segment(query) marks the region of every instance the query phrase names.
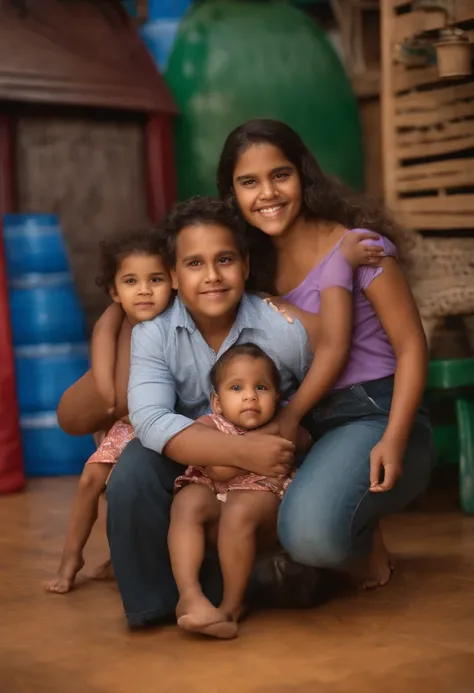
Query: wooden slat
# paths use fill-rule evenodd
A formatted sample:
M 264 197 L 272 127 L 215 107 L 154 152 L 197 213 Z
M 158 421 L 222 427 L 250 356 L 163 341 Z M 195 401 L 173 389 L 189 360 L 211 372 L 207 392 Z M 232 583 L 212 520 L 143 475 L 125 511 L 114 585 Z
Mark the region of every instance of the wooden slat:
M 398 193 L 419 191 L 424 190 L 428 191 L 474 185 L 474 159 L 451 159 L 453 160 L 440 161 L 418 164 L 411 166 L 399 167 L 396 172 L 396 181 L 395 188 Z
M 401 145 L 413 143 L 418 144 L 426 142 L 436 142 L 472 134 L 474 126 L 474 121 L 470 120 L 466 120 L 458 123 L 445 123 L 442 128 L 432 128 L 429 130 L 419 129 L 401 133 L 395 133 L 397 145 Z
M 442 124 L 446 122 L 457 120 L 474 114 L 474 101 L 453 103 L 449 105 L 429 112 L 419 112 L 411 111 L 395 115 L 394 121 L 395 127 L 428 127 Z
M 428 12 L 419 10 L 399 15 L 394 18 L 392 33 L 388 40 L 394 43 L 400 43 L 405 39 L 414 36 L 423 32 L 440 29 L 445 26 L 445 13 L 441 11 L 432 11 Z
M 428 111 L 437 109 L 445 105 L 464 99 L 474 98 L 474 81 L 469 83 L 452 86 L 443 86 L 443 88 L 430 90 L 429 92 L 420 92 L 401 95 L 395 97 L 395 108 L 397 112 L 409 109 L 424 111 Z
M 402 199 L 397 202 L 397 208 L 404 213 L 428 213 L 432 214 L 436 213 L 441 215 L 448 214 L 471 214 L 474 226 L 474 194 L 454 194 L 452 195 L 445 195 L 429 196 L 414 198 Z
M 406 225 L 412 228 L 420 230 L 439 230 L 441 231 L 453 229 L 474 229 L 474 214 L 456 215 L 440 215 L 435 213 L 433 214 L 403 214 L 403 219 Z
M 414 180 L 406 180 L 400 181 L 395 184 L 395 189 L 397 193 L 403 193 L 419 191 L 428 191 L 444 189 L 457 188 L 474 184 L 472 173 L 462 172 L 449 174 L 442 174 L 431 177 L 421 178 Z
M 454 159 L 443 161 L 438 161 L 402 167 L 397 170 L 397 180 L 411 180 L 416 178 L 434 176 L 438 174 L 453 174 L 466 173 L 471 175 L 472 181 L 474 185 L 474 158 L 467 159 Z
M 423 85 L 435 83 L 440 81 L 439 73 L 436 66 L 432 66 L 420 68 L 414 68 L 410 69 L 400 63 L 393 66 L 393 83 L 395 93 L 403 91 L 407 91 Z
M 426 142 L 419 144 L 407 144 L 396 147 L 397 159 L 413 159 L 447 154 L 460 151 L 464 149 L 474 148 L 474 129 L 473 124 L 469 123 L 471 129 L 473 133 L 466 136 L 452 139 Z

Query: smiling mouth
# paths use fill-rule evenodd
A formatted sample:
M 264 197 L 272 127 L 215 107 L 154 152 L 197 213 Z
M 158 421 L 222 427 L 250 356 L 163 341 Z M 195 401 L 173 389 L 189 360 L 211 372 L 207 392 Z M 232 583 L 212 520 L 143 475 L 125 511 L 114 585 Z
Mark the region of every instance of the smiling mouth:
M 262 207 L 257 209 L 256 211 L 266 217 L 272 217 L 278 215 L 281 210 L 286 206 L 286 203 L 281 203 L 270 206 Z
M 243 414 L 246 413 L 259 414 L 260 412 L 260 410 L 255 408 L 245 408 L 247 409 L 243 409 L 241 413 Z
M 228 291 L 228 289 L 215 289 L 217 290 L 213 290 L 202 292 L 201 293 L 201 294 L 211 298 L 214 297 L 218 297 L 222 295 Z

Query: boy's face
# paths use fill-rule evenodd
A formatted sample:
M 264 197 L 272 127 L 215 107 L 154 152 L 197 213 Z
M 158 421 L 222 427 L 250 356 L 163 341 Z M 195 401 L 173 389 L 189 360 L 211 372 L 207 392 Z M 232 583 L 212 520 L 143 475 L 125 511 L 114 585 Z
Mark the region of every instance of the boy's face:
M 237 426 L 246 430 L 253 430 L 268 423 L 273 417 L 277 406 L 279 395 L 275 387 L 272 370 L 267 360 L 262 358 L 254 358 L 247 355 L 240 355 L 232 359 L 223 369 L 218 388 L 218 393 L 211 394 L 211 406 L 214 413 L 220 414 Z
M 171 277 L 160 256 L 138 253 L 134 253 L 125 257 L 119 267 L 115 279 L 115 286 L 111 293 L 111 297 L 115 302 L 120 303 L 132 324 L 153 319 L 167 308 L 171 294 Z
M 221 318 L 231 315 L 235 310 L 245 290 L 245 282 L 248 276 L 248 259 L 240 254 L 234 235 L 231 230 L 218 224 L 208 223 L 202 223 L 185 227 L 178 234 L 176 245 L 176 267 L 172 270 L 173 288 L 177 289 L 182 300 L 196 322 Z

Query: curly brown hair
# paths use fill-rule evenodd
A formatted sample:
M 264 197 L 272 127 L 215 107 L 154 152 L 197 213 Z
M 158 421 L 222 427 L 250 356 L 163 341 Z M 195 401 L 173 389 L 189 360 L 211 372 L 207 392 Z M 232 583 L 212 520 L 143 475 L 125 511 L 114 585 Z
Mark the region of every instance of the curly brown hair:
M 306 219 L 336 222 L 347 228 L 364 228 L 382 234 L 398 246 L 399 254 L 404 255 L 409 243 L 407 231 L 398 225 L 382 205 L 367 195 L 355 191 L 338 179 L 325 173 L 300 137 L 291 127 L 280 121 L 268 119 L 253 119 L 239 126 L 228 135 L 223 148 L 217 170 L 217 185 L 220 197 L 233 209 L 238 209 L 233 184 L 234 170 L 240 156 L 251 144 L 267 143 L 280 149 L 286 157 L 297 169 L 301 182 L 303 202 L 301 212 Z M 276 252 L 270 238 L 256 227 L 247 226 L 250 249 L 250 275 L 247 287 L 251 290 L 275 293 Z
M 119 235 L 115 235 L 103 240 L 99 243 L 100 257 L 100 266 L 101 270 L 100 274 L 96 279 L 96 284 L 107 292 L 114 288 L 115 284 L 115 278 L 121 264 L 125 258 L 133 254 L 154 255 L 158 255 L 164 258 L 164 243 L 159 234 L 155 229 L 129 231 Z

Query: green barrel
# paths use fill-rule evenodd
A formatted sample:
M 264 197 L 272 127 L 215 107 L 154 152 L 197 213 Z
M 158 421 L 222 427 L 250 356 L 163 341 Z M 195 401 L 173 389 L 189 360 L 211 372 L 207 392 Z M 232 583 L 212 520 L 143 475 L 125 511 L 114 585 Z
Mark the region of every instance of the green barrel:
M 234 0 L 204 0 L 194 6 L 182 20 L 169 60 L 165 77 L 182 113 L 176 122 L 175 139 L 179 198 L 184 199 L 195 194 L 212 195 L 216 193 L 215 180 L 216 166 L 225 138 L 234 127 L 251 118 L 260 117 L 274 118 L 286 122 L 296 130 L 314 153 L 323 169 L 340 177 L 356 188 L 362 188 L 364 179 L 362 134 L 356 99 L 349 80 L 336 52 L 323 31 L 316 22 L 292 5 L 274 0 L 265 2 Z

